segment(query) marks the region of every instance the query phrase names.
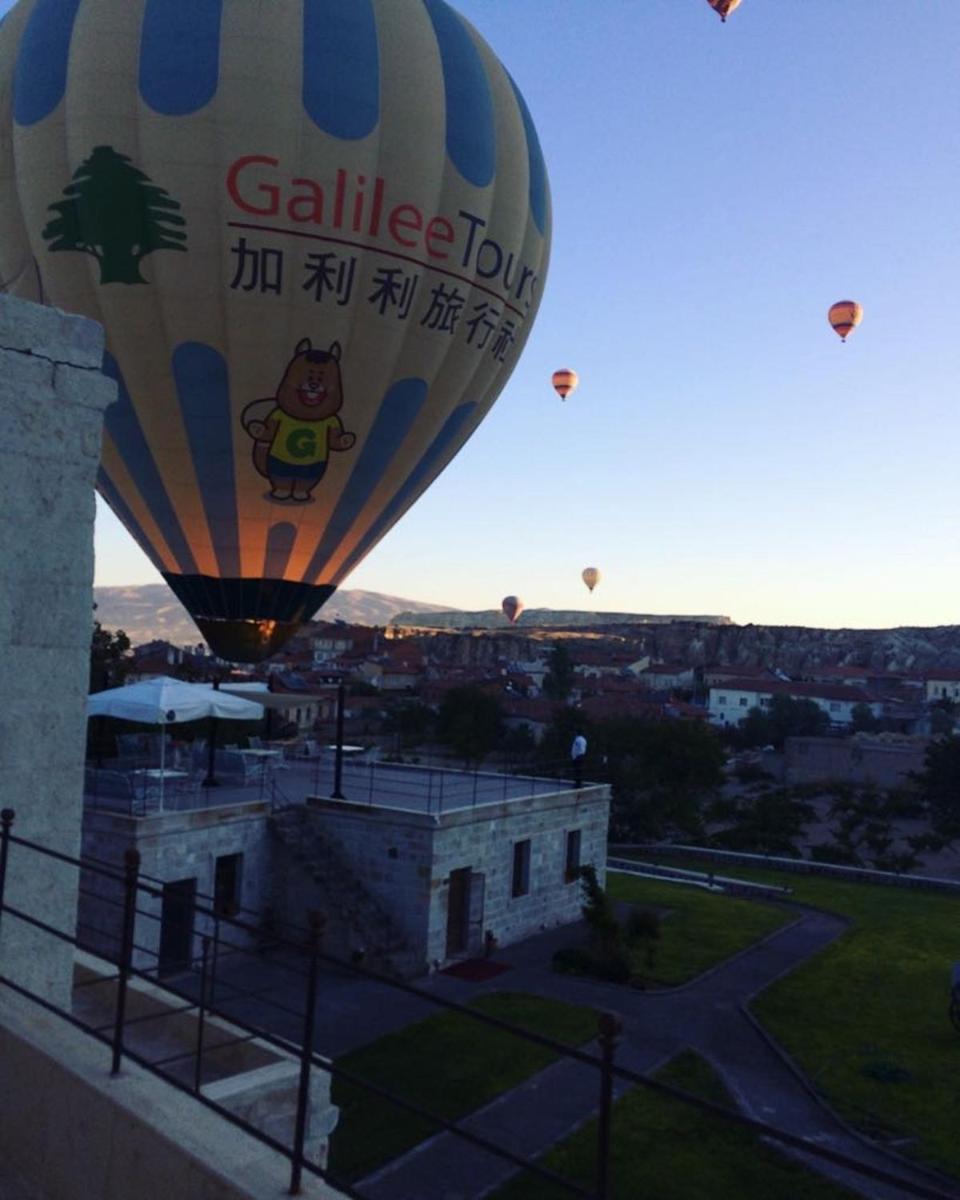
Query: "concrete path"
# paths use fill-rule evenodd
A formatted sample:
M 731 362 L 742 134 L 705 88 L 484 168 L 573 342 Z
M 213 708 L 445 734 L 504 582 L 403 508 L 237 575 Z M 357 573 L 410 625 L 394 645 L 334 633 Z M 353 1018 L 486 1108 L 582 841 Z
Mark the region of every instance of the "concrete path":
M 523 991 L 618 1012 L 624 1023 L 623 1041 L 617 1056 L 618 1065 L 646 1074 L 687 1047 L 701 1054 L 718 1069 L 746 1114 L 909 1181 L 934 1186 L 932 1175 L 894 1160 L 847 1131 L 819 1103 L 743 1013 L 742 1004 L 840 935 L 847 925 L 841 918 L 804 910 L 796 921 L 700 978 L 676 990 L 644 993 L 553 973 L 531 962 L 529 945 L 498 954 L 498 961 L 516 960 L 513 970 L 484 985 L 470 985 L 441 974 L 430 980 L 431 991 L 465 1001 L 485 991 Z M 464 1126 L 533 1159 L 598 1111 L 597 1072 L 569 1061 L 552 1067 L 464 1121 Z M 360 1183 L 359 1190 L 371 1200 L 479 1200 L 512 1175 L 516 1168 L 445 1133 L 427 1142 Z M 875 1200 L 903 1200 L 911 1194 L 897 1187 L 876 1183 L 821 1160 L 802 1156 L 811 1168 Z
M 688 1047 L 715 1065 L 745 1114 L 913 1182 L 936 1186 L 931 1174 L 890 1157 L 849 1132 L 823 1107 L 742 1011 L 751 998 L 842 934 L 847 923 L 837 916 L 791 906 L 795 921 L 683 987 L 649 993 L 553 973 L 548 967 L 554 950 L 575 940 L 571 927 L 555 930 L 496 954 L 511 969 L 485 983 L 470 983 L 442 973 L 418 983 L 428 993 L 465 1003 L 487 992 L 527 992 L 618 1013 L 625 1026 L 617 1064 L 645 1074 Z M 595 1069 L 568 1061 L 555 1064 L 463 1121 L 463 1126 L 531 1160 L 597 1113 L 598 1079 Z M 356 1185 L 371 1200 L 480 1200 L 513 1174 L 515 1167 L 446 1133 L 429 1140 Z M 384 985 L 334 971 L 321 976 L 316 1041 L 317 1051 L 333 1058 L 440 1011 L 428 1002 Z M 243 955 L 223 963 L 218 1007 L 298 1043 L 303 1030 L 303 960 Z M 907 1200 L 904 1189 L 866 1181 L 822 1160 L 809 1159 L 808 1166 L 875 1200 Z M 254 991 L 254 996 L 228 998 L 234 989 Z

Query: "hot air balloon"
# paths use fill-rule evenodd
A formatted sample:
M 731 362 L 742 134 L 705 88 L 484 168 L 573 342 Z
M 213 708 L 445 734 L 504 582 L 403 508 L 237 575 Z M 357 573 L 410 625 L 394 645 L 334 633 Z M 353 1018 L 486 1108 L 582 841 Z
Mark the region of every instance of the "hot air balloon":
M 583 570 L 582 575 L 583 582 L 585 583 L 591 593 L 599 582 L 601 578 L 601 572 L 596 567 L 588 567 Z
M 515 624 L 519 618 L 524 608 L 524 603 L 518 596 L 510 595 L 504 598 L 501 605 L 503 613 L 512 624 Z
M 725 23 L 728 15 L 738 8 L 741 0 L 707 0 L 710 5 L 720 16 L 721 22 Z
M 578 375 L 575 371 L 567 369 L 562 369 L 555 372 L 552 377 L 552 383 L 554 388 L 563 400 L 572 392 L 577 388 L 579 381 Z
M 844 343 L 849 334 L 861 323 L 863 316 L 862 306 L 857 302 L 849 300 L 843 300 L 832 305 L 828 313 L 828 319 L 833 329 Z
M 106 372 L 118 381 L 119 399 L 107 412 L 99 491 L 189 611 L 213 650 L 228 660 L 257 661 L 271 654 L 311 616 L 448 464 L 490 409 L 518 359 L 536 314 L 549 256 L 551 216 L 548 180 L 534 125 L 513 80 L 478 34 L 443 0 L 284 0 L 266 5 L 205 0 L 20 0 L 0 27 L 0 287 L 102 321 L 107 331 Z

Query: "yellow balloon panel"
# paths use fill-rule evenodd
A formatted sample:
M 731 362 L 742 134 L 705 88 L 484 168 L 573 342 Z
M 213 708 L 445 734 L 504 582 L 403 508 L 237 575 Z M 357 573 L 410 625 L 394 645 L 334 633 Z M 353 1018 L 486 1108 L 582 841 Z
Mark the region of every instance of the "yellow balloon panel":
M 268 6 L 213 0 L 22 0 L 0 27 L 0 284 L 102 321 L 107 331 L 106 371 L 118 380 L 120 400 L 109 412 L 99 489 L 225 658 L 256 658 L 270 652 L 331 593 L 454 456 L 492 405 L 517 361 L 538 308 L 550 249 L 549 184 L 532 120 L 508 74 L 479 36 L 444 0 L 276 0 Z

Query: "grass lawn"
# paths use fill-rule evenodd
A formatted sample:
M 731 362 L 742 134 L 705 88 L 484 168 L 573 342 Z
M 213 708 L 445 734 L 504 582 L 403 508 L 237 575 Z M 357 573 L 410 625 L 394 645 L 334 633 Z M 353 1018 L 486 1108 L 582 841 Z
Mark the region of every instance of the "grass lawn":
M 794 919 L 796 914 L 773 905 L 710 893 L 693 888 L 609 872 L 607 883 L 608 894 L 614 899 L 645 907 L 671 910 L 662 923 L 653 966 L 648 969 L 641 953 L 636 964 L 637 972 L 645 978 L 667 985 L 675 985 L 691 979 Z
M 899 1147 L 903 1152 L 960 1177 L 960 1039 L 947 1019 L 950 966 L 960 958 L 960 897 L 729 865 L 722 870 L 731 876 L 790 884 L 794 898 L 849 917 L 854 924 L 839 940 L 767 990 L 753 1003 L 752 1010 L 829 1101 L 852 1124 L 866 1133 L 917 1140 Z M 677 864 L 704 870 L 704 864 L 678 859 Z
M 458 1013 L 444 1012 L 380 1039 L 337 1060 L 336 1065 L 451 1120 L 465 1116 L 549 1065 L 558 1057 L 549 1050 L 487 1026 Z M 436 1132 L 437 1127 L 360 1088 L 334 1078 L 331 1099 L 341 1108 L 339 1123 L 331 1138 L 329 1167 L 333 1173 L 349 1181 L 359 1179 Z M 495 993 L 477 998 L 470 1007 L 572 1046 L 581 1046 L 597 1035 L 596 1011 L 526 994 Z
M 854 1194 L 820 1177 L 772 1149 L 749 1132 L 637 1086 L 614 1105 L 610 1168 L 611 1200 L 634 1200 L 645 1196 L 661 1200 L 718 1200 L 723 1196 L 741 1200 L 768 1200 L 779 1195 L 794 1200 L 852 1200 Z M 596 1121 L 591 1121 L 545 1156 L 542 1163 L 557 1173 L 589 1189 L 595 1178 Z M 722 1082 L 706 1061 L 691 1052 L 684 1052 L 656 1073 L 656 1078 L 729 1107 L 731 1103 Z M 570 1194 L 532 1176 L 516 1178 L 495 1194 L 492 1200 L 562 1200 Z

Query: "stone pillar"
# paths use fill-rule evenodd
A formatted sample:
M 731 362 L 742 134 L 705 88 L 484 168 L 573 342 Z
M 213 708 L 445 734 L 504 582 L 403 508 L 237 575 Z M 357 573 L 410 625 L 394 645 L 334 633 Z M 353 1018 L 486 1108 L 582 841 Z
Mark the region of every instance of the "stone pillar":
M 104 409 L 115 399 L 116 385 L 101 374 L 104 334 L 96 322 L 0 294 L 0 701 L 0 808 L 15 809 L 15 834 L 74 857 L 80 852 L 87 693 L 92 622 L 94 483 L 99 461 Z M 5 913 L 0 928 L 0 973 L 59 1005 L 68 1006 L 74 948 Z M 71 935 L 76 931 L 77 873 L 73 867 L 11 845 L 5 901 Z

